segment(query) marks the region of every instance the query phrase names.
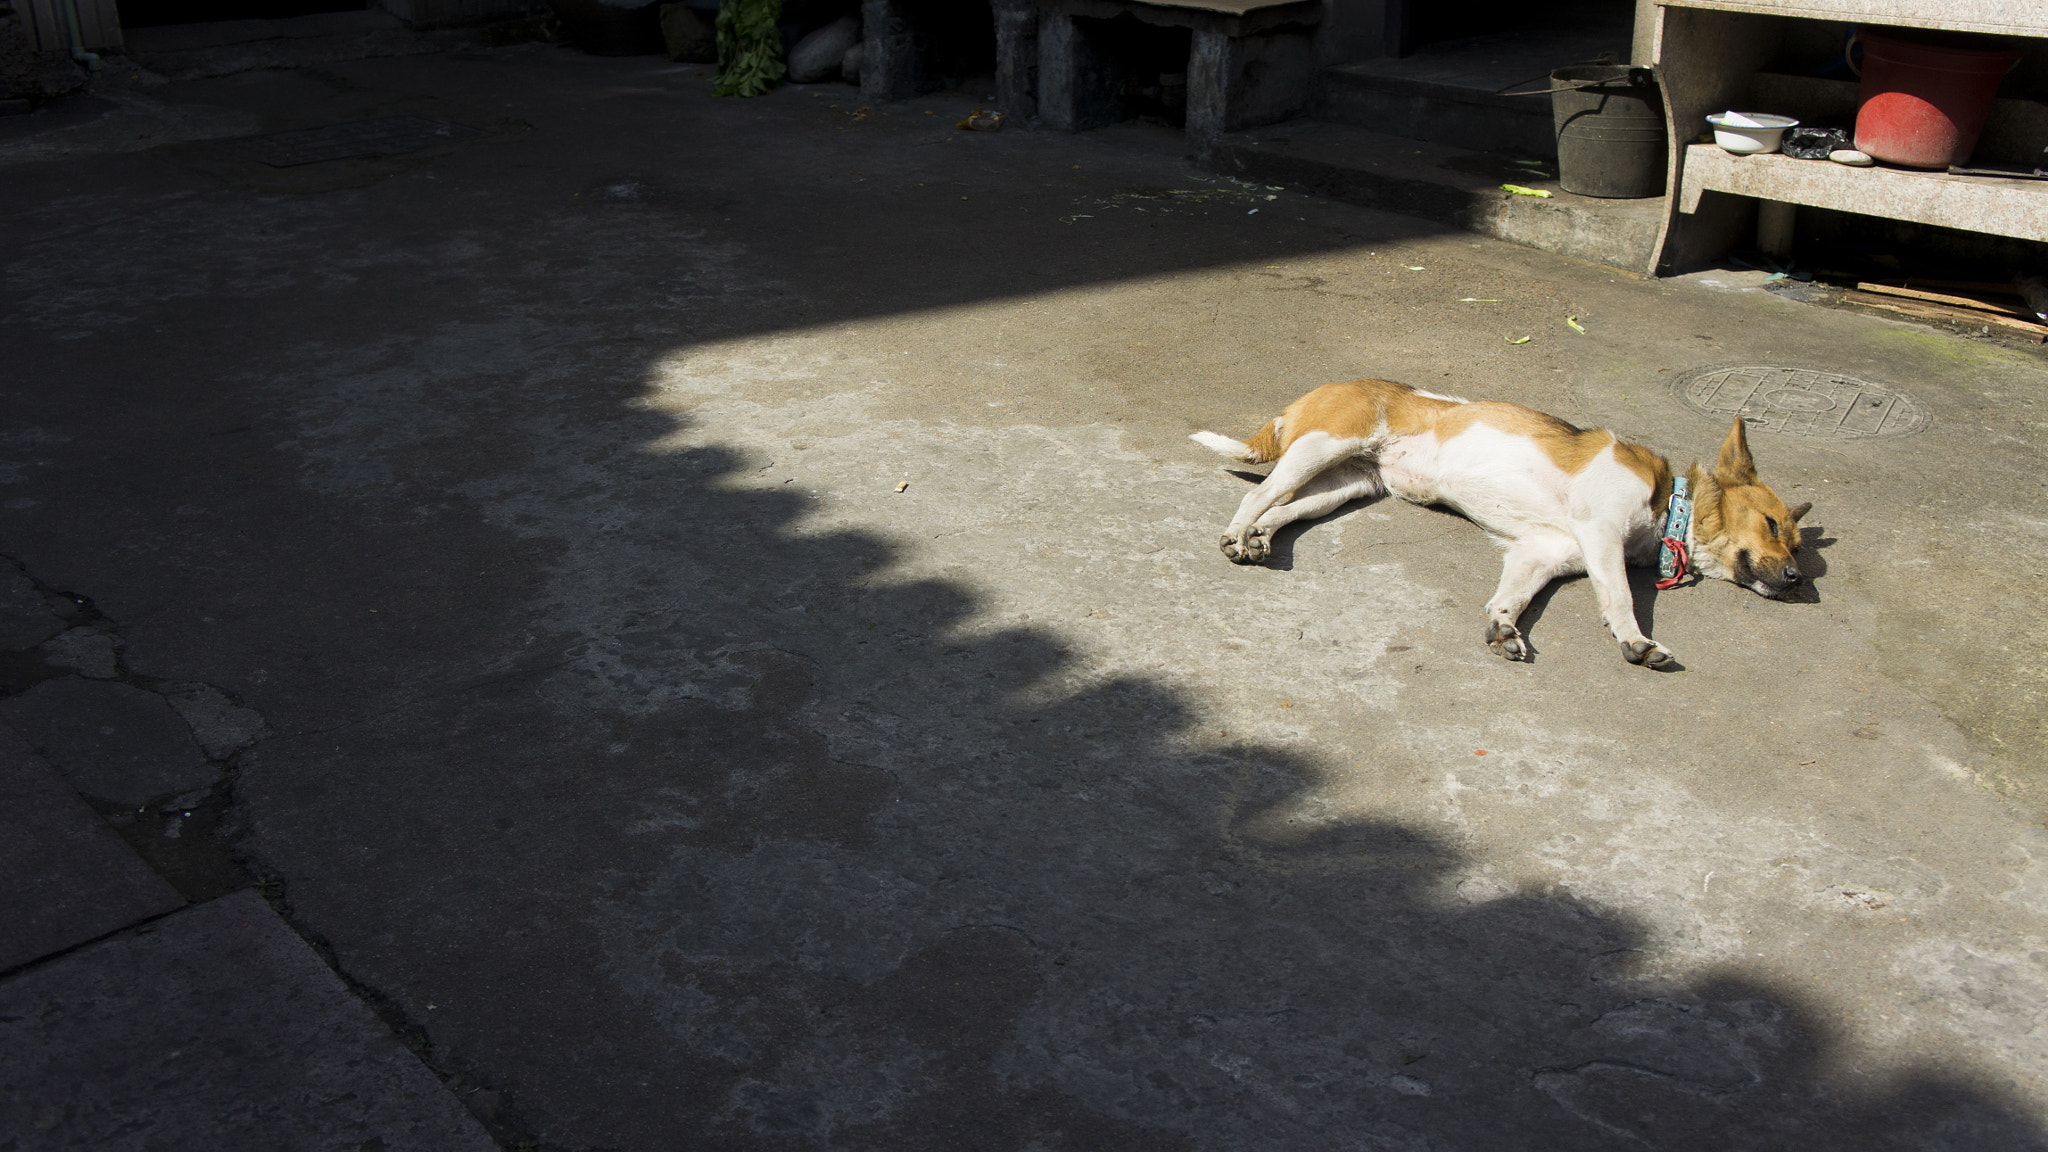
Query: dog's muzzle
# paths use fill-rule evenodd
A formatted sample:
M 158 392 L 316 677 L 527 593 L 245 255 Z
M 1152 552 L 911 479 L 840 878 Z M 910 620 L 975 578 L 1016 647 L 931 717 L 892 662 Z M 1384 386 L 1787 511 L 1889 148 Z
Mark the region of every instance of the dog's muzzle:
M 1789 563 L 1782 567 L 1775 579 L 1758 574 L 1754 586 L 1758 591 L 1771 598 L 1782 598 L 1800 585 L 1803 580 L 1802 574 L 1795 565 Z
M 1736 559 L 1738 582 L 1769 598 L 1780 598 L 1798 586 L 1803 581 L 1803 575 L 1794 561 L 1787 560 L 1775 573 L 1769 572 L 1759 565 L 1754 557 L 1747 550 L 1738 552 Z

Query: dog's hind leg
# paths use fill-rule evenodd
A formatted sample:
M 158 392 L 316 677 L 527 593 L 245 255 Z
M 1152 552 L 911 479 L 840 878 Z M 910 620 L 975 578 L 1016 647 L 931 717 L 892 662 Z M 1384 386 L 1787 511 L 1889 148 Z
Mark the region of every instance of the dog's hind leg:
M 1552 530 L 1538 530 L 1511 543 L 1504 558 L 1501 579 L 1485 610 L 1489 617 L 1484 639 L 1491 650 L 1509 660 L 1528 660 L 1533 654 L 1518 627 L 1519 618 L 1533 597 L 1558 576 L 1579 571 L 1582 567 L 1581 551 L 1577 540 L 1565 533 Z
M 1275 505 L 1259 516 L 1254 526 L 1269 539 L 1282 527 L 1298 520 L 1314 519 L 1330 514 L 1353 500 L 1374 498 L 1386 493 L 1377 468 L 1365 461 L 1356 460 L 1332 466 L 1295 491 L 1291 498 Z
M 1607 522 L 1572 520 L 1571 527 L 1585 556 L 1585 569 L 1593 586 L 1605 621 L 1628 662 L 1654 668 L 1663 668 L 1675 662 L 1674 653 L 1644 636 L 1634 612 L 1632 594 L 1627 580 L 1624 542 L 1619 531 Z
M 1270 555 L 1271 533 L 1257 523 L 1268 510 L 1287 500 L 1333 464 L 1355 456 L 1358 451 L 1357 441 L 1339 440 L 1319 431 L 1312 431 L 1297 438 L 1291 443 L 1264 481 L 1245 496 L 1221 541 L 1222 551 L 1231 561 L 1242 564 L 1258 564 Z

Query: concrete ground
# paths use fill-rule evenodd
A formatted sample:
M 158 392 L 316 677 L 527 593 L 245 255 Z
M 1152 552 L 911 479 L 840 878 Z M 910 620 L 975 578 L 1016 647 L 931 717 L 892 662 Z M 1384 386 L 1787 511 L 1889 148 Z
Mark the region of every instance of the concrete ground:
M 256 892 L 507 1149 L 2010 1149 L 2048 1147 L 2048 791 L 2042 787 L 2044 359 L 2038 350 L 1789 302 L 1730 272 L 1658 282 L 1186 167 L 1176 133 L 1135 124 L 1080 136 L 955 131 L 977 92 L 870 109 L 842 85 L 715 101 L 705 69 L 535 45 L 348 61 L 123 88 L 0 126 L 3 551 L 18 567 L 1 715 L 177 892 L 109 880 L 139 912 L 301 964 L 263 925 Z M 1917 436 L 1851 442 L 1756 434 L 1759 468 L 1789 502 L 1812 499 L 1801 602 L 1770 602 L 1726 583 L 1638 594 L 1639 615 L 1685 666 L 1661 676 L 1623 663 L 1579 580 L 1531 608 L 1532 664 L 1502 662 L 1479 639 L 1499 554 L 1460 519 L 1389 501 L 1288 532 L 1271 568 L 1232 567 L 1214 543 L 1245 485 L 1184 438 L 1200 427 L 1244 435 L 1314 384 L 1369 375 L 1535 406 L 1689 460 L 1713 454 L 1726 424 L 1682 407 L 1667 381 L 1715 363 L 1822 367 L 1903 389 L 1933 417 Z M 136 964 L 133 930 L 15 968 L 0 984 L 15 1052 L 38 1006 L 92 1016 L 93 1042 L 9 1077 L 39 1125 L 4 1147 L 458 1147 L 460 1126 L 300 1127 L 291 1145 L 230 1114 L 171 1107 L 191 1085 L 96 1069 L 91 1053 L 175 1046 L 182 1026 L 147 1005 L 223 994 L 168 960 L 133 1007 L 86 995 Z M 268 168 L 233 138 L 397 113 L 442 118 L 479 134 L 403 157 Z M 264 1046 L 210 1038 L 208 1073 L 287 1117 L 328 1106 L 254 1075 Z M 79 1118 L 122 1114 L 125 1145 Z M 360 1092 L 414 1093 L 394 1071 Z

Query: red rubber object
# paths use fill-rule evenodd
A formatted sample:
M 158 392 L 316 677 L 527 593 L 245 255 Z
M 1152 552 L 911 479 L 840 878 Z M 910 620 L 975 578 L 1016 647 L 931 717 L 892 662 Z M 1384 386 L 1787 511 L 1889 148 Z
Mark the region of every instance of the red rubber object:
M 1858 35 L 1864 47 L 1859 106 L 1855 127 L 1855 148 L 1885 162 L 1910 167 L 1940 169 L 1969 160 L 2000 81 L 2019 59 L 2018 52 L 1921 42 L 1863 31 Z

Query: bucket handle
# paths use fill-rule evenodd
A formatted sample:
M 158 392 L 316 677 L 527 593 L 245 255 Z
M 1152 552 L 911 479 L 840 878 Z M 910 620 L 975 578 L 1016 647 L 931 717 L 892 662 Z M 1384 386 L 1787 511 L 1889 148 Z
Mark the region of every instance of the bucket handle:
M 1518 92 L 1507 91 L 1528 83 L 1549 79 L 1551 74 L 1546 74 L 1517 81 L 1496 90 L 1494 94 L 1508 96 L 1548 95 L 1560 92 L 1574 91 L 1611 84 L 1613 80 L 1568 81 L 1562 86 Z M 1647 66 L 1631 66 L 1628 78 L 1635 82 L 1638 72 L 1654 78 L 1653 68 Z M 1612 64 L 1612 60 L 1606 58 L 1579 62 L 1561 67 L 1574 67 L 1582 65 Z

